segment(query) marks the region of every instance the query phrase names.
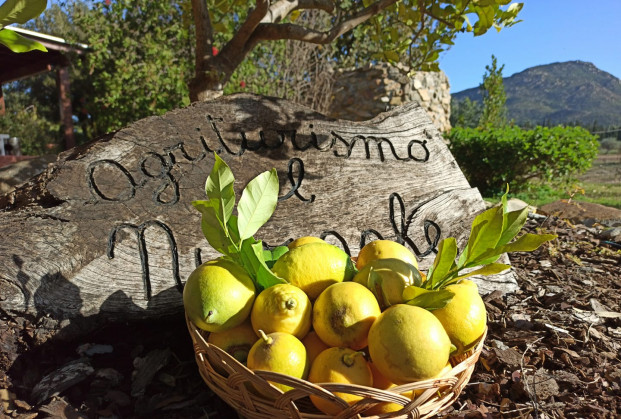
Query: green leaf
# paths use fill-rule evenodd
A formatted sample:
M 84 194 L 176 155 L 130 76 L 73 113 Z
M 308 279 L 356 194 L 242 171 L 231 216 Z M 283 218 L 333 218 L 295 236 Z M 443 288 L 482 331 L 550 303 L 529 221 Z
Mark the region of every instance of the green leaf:
M 410 285 L 405 287 L 402 293 L 402 299 L 407 302 L 415 298 L 420 295 L 431 291 L 424 288 L 412 285 Z
M 385 59 L 391 62 L 399 62 L 400 58 L 398 53 L 392 50 L 388 50 L 383 52 Z
M 16 53 L 21 53 L 36 50 L 47 52 L 47 49 L 41 44 L 35 41 L 25 37 L 12 30 L 8 29 L 2 29 L 0 32 L 0 44 L 2 44 L 9 48 L 12 51 Z
M 0 7 L 0 26 L 5 26 L 14 23 L 23 24 L 32 19 L 40 15 L 44 11 L 47 6 L 47 0 L 6 0 Z
M 193 201 L 192 204 L 202 215 L 201 226 L 202 231 L 209 244 L 217 251 L 228 256 L 233 257 L 236 252 L 236 247 L 224 230 L 216 214 L 216 209 L 213 201 Z
M 276 284 L 287 283 L 287 281 L 275 275 L 267 265 L 264 258 L 263 246 L 261 241 L 256 241 L 252 238 L 247 238 L 242 242 L 241 256 L 242 264 L 245 269 L 254 279 L 259 292 Z
M 277 260 L 283 255 L 289 251 L 289 248 L 286 246 L 279 246 L 274 248 L 271 252 L 272 256 L 272 260 L 275 261 Z
M 480 268 L 461 276 L 455 278 L 450 282 L 453 283 L 457 282 L 460 280 L 471 276 L 478 275 L 491 275 L 499 273 L 504 271 L 510 268 L 512 266 L 508 265 L 499 263 L 490 263 Z
M 515 241 L 506 245 L 502 247 L 502 253 L 509 252 L 527 252 L 536 250 L 540 246 L 545 242 L 553 240 L 557 238 L 558 236 L 554 234 L 535 234 L 527 233 L 522 236 Z
M 453 292 L 446 289 L 439 290 L 434 290 L 425 292 L 420 294 L 414 298 L 406 302 L 407 304 L 420 307 L 431 311 L 443 308 L 450 302 L 455 294 Z
M 431 273 L 426 282 L 430 288 L 435 289 L 452 269 L 456 267 L 455 260 L 457 253 L 457 249 L 456 238 L 450 237 L 442 240 L 438 246 L 438 252 L 433 263 Z
M 467 267 L 472 266 L 476 266 L 476 261 L 477 257 L 489 250 L 496 247 L 501 235 L 503 226 L 503 208 L 499 206 L 491 208 L 478 215 L 473 222 L 472 232 L 467 245 L 467 257 L 463 266 Z
M 276 208 L 279 188 L 278 179 L 276 169 L 262 173 L 250 181 L 243 191 L 237 208 L 238 212 L 238 222 L 239 232 L 241 240 L 251 237 L 271 216 Z
M 288 247 L 284 246 L 278 246 L 271 251 L 264 248 L 264 259 L 267 266 L 271 269 L 276 261 L 284 254 L 288 252 Z
M 528 207 L 526 207 L 521 210 L 518 210 L 507 213 L 504 216 L 504 224 L 502 233 L 500 238 L 498 241 L 498 245 L 504 245 L 508 243 L 515 238 L 515 237 L 521 230 L 525 223 L 527 219 L 528 213 Z
M 492 262 L 498 259 L 499 256 L 504 253 L 520 251 L 525 252 L 536 250 L 540 245 L 547 241 L 554 240 L 558 236 L 553 234 L 543 234 L 539 235 L 535 234 L 527 233 L 515 241 L 506 245 L 494 249 L 490 249 L 479 257 L 479 265 Z
M 234 181 L 234 175 L 226 163 L 214 152 L 215 161 L 212 169 L 207 179 L 205 186 L 205 191 L 208 197 L 212 201 L 217 202 L 216 209 L 216 214 L 223 225 L 227 224 L 228 220 L 232 214 L 235 202 Z

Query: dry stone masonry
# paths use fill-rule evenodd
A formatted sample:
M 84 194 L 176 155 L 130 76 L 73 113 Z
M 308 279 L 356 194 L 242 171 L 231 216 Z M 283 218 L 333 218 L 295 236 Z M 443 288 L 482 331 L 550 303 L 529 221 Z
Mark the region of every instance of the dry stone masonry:
M 343 71 L 337 75 L 334 87 L 334 95 L 329 114 L 335 118 L 357 121 L 368 120 L 389 109 L 414 101 L 418 102 L 427 113 L 433 123 L 442 133 L 450 130 L 450 89 L 448 77 L 442 72 L 416 72 L 410 78 L 399 68 L 384 63 L 377 65 L 369 65 L 359 69 Z

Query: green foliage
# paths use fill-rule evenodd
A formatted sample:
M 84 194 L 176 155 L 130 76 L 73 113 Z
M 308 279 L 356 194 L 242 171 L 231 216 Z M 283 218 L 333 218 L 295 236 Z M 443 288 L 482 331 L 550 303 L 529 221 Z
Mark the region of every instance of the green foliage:
M 411 71 L 437 71 L 439 54 L 452 45 L 458 33 L 470 32 L 477 36 L 485 34 L 492 27 L 499 30 L 517 23 L 517 16 L 522 8 L 523 3 L 513 3 L 509 5 L 510 0 L 491 0 L 481 1 L 457 0 L 402 0 L 390 7 L 383 13 L 377 15 L 364 24 L 357 27 L 337 40 L 337 44 L 344 57 L 351 61 L 350 65 L 362 66 L 371 60 L 405 63 Z M 345 14 L 374 2 L 368 1 L 344 1 L 339 4 L 340 11 Z
M 528 207 L 508 213 L 507 206 L 507 192 L 501 197 L 501 205 L 493 207 L 476 216 L 472 223 L 469 239 L 457 261 L 455 259 L 457 255 L 457 245 L 455 239 L 451 237 L 442 240 L 438 247 L 438 252 L 432 266 L 429 270 L 427 280 L 423 286 L 427 289 L 441 289 L 464 278 L 476 275 L 492 275 L 507 270 L 510 266 L 496 262 L 503 253 L 533 251 L 545 242 L 554 239 L 555 235 L 544 234 L 540 235 L 527 233 L 514 240 L 526 222 L 528 211 Z M 467 273 L 462 273 L 463 269 L 481 267 Z
M 23 155 L 42 155 L 49 151 L 47 144 L 54 145 L 59 129 L 59 124 L 54 124 L 39 115 L 35 106 L 30 106 L 25 108 L 11 111 L 7 110 L 6 114 L 0 118 L 0 132 L 9 134 L 10 136 L 19 138 L 20 142 L 20 150 Z
M 214 249 L 230 258 L 245 269 L 255 282 L 256 287 L 260 290 L 285 281 L 274 274 L 270 268 L 272 262 L 289 249 L 277 248 L 272 251 L 264 251 L 262 241 L 256 241 L 252 236 L 264 224 L 269 220 L 276 207 L 279 189 L 279 184 L 276 170 L 266 171 L 253 178 L 246 186 L 237 205 L 237 215 L 233 215 L 235 205 L 234 176 L 229 166 L 214 152 L 215 162 L 206 183 L 205 189 L 208 200 L 192 201 L 193 206 L 202 214 L 201 228 L 208 242 Z
M 40 155 L 51 152 L 48 145 L 60 144 L 61 138 L 60 126 L 58 114 L 58 97 L 53 78 L 45 75 L 40 75 L 29 79 L 29 88 L 33 90 L 29 92 L 17 88 L 18 83 L 10 83 L 3 86 L 3 91 L 6 102 L 6 114 L 0 118 L 0 132 L 19 138 L 21 152 L 25 155 Z M 40 96 L 41 100 L 32 97 L 32 92 Z M 52 104 L 56 106 L 45 106 Z
M 453 293 L 444 289 L 449 285 L 456 283 L 466 278 L 476 275 L 494 275 L 509 269 L 509 265 L 497 262 L 501 255 L 508 252 L 526 252 L 533 251 L 547 241 L 555 239 L 557 235 L 545 234 L 524 234 L 517 238 L 527 220 L 528 207 L 508 213 L 507 204 L 508 188 L 501 200 L 500 205 L 491 208 L 477 215 L 473 220 L 468 241 L 458 258 L 457 240 L 453 237 L 444 238 L 438 245 L 438 252 L 427 274 L 427 280 L 419 286 L 417 284 L 406 287 L 403 293 L 403 297 L 407 304 L 415 305 L 432 310 L 441 308 L 447 304 L 453 296 Z
M 23 24 L 41 14 L 45 9 L 47 4 L 47 0 L 5 0 L 0 6 L 0 44 L 4 45 L 14 52 L 19 53 L 35 50 L 47 51 L 45 47 L 39 43 L 24 37 L 14 31 L 7 29 L 2 29 L 6 26 L 15 23 Z
M 514 191 L 525 190 L 532 179 L 557 184 L 571 181 L 573 177 L 589 168 L 598 151 L 597 138 L 581 127 L 537 127 L 531 130 L 524 130 L 517 127 L 508 127 L 493 129 L 454 128 L 447 137 L 450 141 L 449 148 L 472 186 L 477 187 L 484 196 L 493 196 L 499 193 L 505 184 L 509 184 Z
M 499 68 L 497 66 L 497 58 L 492 54 L 492 62 L 491 66 L 486 66 L 486 72 L 483 77 L 483 83 L 479 86 L 482 93 L 483 107 L 483 111 L 479 123 L 479 127 L 498 128 L 503 127 L 507 121 L 506 95 L 505 92 L 502 73 L 504 65 Z
M 84 99 L 88 101 L 84 107 L 87 113 L 85 120 L 90 125 L 89 130 L 93 136 L 114 130 L 142 118 L 163 113 L 169 110 L 189 104 L 187 83 L 190 78 L 193 62 L 190 30 L 184 23 L 182 9 L 177 2 L 170 0 L 121 0 L 112 2 L 109 7 L 97 2 L 90 10 L 77 10 L 72 19 L 81 32 L 74 35 L 73 40 L 88 44 L 89 51 L 82 60 L 73 61 L 82 78 L 92 82 L 81 84 Z
M 621 152 L 621 141 L 619 141 L 613 137 L 608 137 L 600 140 L 600 149 L 602 153 L 607 154 L 611 154 L 609 153 L 615 154 Z

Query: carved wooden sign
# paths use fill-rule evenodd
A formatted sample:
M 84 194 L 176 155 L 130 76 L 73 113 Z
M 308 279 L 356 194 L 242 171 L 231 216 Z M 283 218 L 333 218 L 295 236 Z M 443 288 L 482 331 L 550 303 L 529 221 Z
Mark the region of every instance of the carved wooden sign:
M 402 242 L 417 254 L 424 269 L 431 264 L 439 239 L 455 236 L 460 246 L 465 245 L 472 218 L 485 207 L 477 190 L 470 187 L 431 121 L 417 104 L 407 105 L 366 122 L 336 121 L 286 101 L 249 95 L 234 95 L 139 121 L 124 129 L 64 154 L 44 173 L 13 193 L 0 198 L 0 307 L 11 312 L 49 314 L 62 319 L 104 313 L 107 317 L 128 319 L 177 313 L 182 309 L 181 292 L 185 279 L 200 262 L 219 256 L 202 237 L 199 214 L 191 205 L 192 200 L 205 199 L 204 184 L 214 162 L 214 151 L 225 160 L 235 175 L 237 197 L 247 182 L 261 172 L 276 167 L 280 182 L 280 199 L 272 219 L 254 235 L 270 245 L 278 245 L 303 235 L 317 235 L 355 255 L 366 242 L 382 237 Z M 511 286 L 514 280 L 511 274 L 491 279 Z

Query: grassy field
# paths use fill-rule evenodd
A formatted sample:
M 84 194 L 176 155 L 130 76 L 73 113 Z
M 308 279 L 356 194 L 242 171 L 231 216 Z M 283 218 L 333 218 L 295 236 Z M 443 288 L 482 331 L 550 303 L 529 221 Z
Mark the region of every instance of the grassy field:
M 578 181 L 566 188 L 553 188 L 543 185 L 532 191 L 527 193 L 517 193 L 512 196 L 523 200 L 534 206 L 540 206 L 561 199 L 572 199 L 580 201 L 592 202 L 621 209 L 621 154 L 601 154 L 596 160 L 588 171 L 579 177 Z

